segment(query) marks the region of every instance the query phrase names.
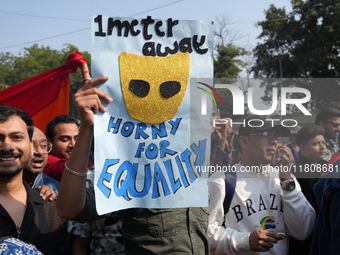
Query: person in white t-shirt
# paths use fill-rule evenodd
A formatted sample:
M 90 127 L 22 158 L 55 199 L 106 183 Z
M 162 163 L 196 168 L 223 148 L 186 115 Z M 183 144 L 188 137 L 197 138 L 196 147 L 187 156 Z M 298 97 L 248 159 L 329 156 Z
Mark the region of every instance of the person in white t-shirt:
M 314 228 L 316 218 L 314 210 L 302 193 L 299 185 L 294 176 L 290 174 L 291 166 L 291 152 L 287 146 L 277 146 L 277 137 L 286 137 L 290 135 L 289 129 L 280 125 L 275 125 L 275 121 L 263 116 L 249 116 L 239 127 L 239 143 L 242 153 L 241 162 L 229 168 L 229 174 L 221 172 L 216 172 L 209 178 L 209 186 L 210 200 L 209 204 L 210 210 L 208 233 L 211 254 L 256 254 L 260 252 L 264 254 L 288 254 L 289 244 L 287 234 L 299 240 L 304 240 L 310 235 Z M 281 165 L 275 168 L 269 165 L 273 160 L 277 149 L 282 157 Z M 226 191 L 231 204 L 225 207 Z

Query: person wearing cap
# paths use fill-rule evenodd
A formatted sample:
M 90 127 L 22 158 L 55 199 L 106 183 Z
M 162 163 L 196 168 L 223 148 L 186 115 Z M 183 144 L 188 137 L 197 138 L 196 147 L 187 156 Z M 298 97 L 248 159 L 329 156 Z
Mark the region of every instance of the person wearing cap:
M 291 133 L 288 137 L 288 138 L 290 142 L 286 146 L 291 150 L 292 156 L 292 165 L 295 165 L 299 158 L 299 151 L 300 151 L 299 147 L 296 142 L 296 135 L 301 128 L 301 126 L 297 125 L 293 127 L 289 127 L 289 129 Z M 275 156 L 273 161 L 273 165 L 275 166 L 279 166 L 280 164 L 281 158 L 276 156 Z
M 242 154 L 240 163 L 234 165 L 229 171 L 236 171 L 236 182 L 228 211 L 224 211 L 224 199 L 230 192 L 229 182 L 225 178 L 226 174 L 216 172 L 209 178 L 209 188 L 210 198 L 209 205 L 210 211 L 208 233 L 211 254 L 257 254 L 257 252 L 268 252 L 265 254 L 288 254 L 289 242 L 286 235 L 292 236 L 300 240 L 306 239 L 312 232 L 315 226 L 316 215 L 314 210 L 303 194 L 299 185 L 294 176 L 290 174 L 291 162 L 291 151 L 286 145 L 277 146 L 279 136 L 288 137 L 290 133 L 289 129 L 280 125 L 270 118 L 262 116 L 249 116 L 239 128 L 239 142 Z M 282 156 L 281 165 L 277 167 L 270 166 L 277 149 Z

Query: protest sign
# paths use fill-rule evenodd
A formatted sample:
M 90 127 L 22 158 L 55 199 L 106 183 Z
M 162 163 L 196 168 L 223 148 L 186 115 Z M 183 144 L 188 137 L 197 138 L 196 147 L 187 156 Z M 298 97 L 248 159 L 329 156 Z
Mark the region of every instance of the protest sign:
M 189 80 L 213 78 L 213 23 L 206 21 L 187 21 L 171 19 L 157 20 L 149 16 L 144 19 L 106 17 L 99 15 L 92 18 L 92 77 L 109 76 L 109 80 L 98 87 L 113 98 L 113 102 L 106 105 L 108 112 L 96 114 L 94 127 L 95 155 L 95 191 L 97 211 L 101 214 L 133 207 L 150 208 L 197 207 L 208 206 L 208 191 L 206 175 L 202 169 L 209 164 L 210 148 L 211 115 L 201 115 L 199 101 L 201 90 L 197 89 L 198 83 L 193 84 Z

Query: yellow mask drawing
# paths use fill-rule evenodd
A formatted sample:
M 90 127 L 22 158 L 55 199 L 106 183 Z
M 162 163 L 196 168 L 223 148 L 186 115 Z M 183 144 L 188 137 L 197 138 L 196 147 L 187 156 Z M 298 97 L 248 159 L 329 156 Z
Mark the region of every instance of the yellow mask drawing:
M 178 110 L 182 102 L 188 86 L 190 71 L 190 58 L 189 53 L 179 53 L 165 57 L 142 56 L 126 52 L 122 52 L 119 57 L 120 74 L 122 90 L 125 103 L 129 116 L 132 118 L 148 124 L 158 124 L 174 117 Z

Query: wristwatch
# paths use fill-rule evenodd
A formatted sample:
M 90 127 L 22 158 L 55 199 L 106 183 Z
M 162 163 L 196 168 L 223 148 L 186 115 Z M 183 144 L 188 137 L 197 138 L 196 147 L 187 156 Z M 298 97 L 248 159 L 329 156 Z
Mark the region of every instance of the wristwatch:
M 289 179 L 291 180 L 285 180 L 287 181 L 280 182 L 281 187 L 283 190 L 292 191 L 295 189 L 295 183 L 294 179 Z

